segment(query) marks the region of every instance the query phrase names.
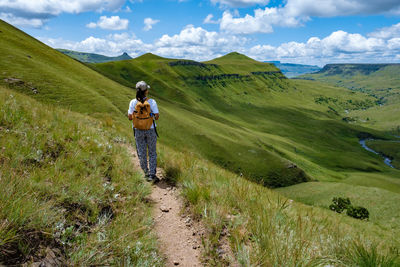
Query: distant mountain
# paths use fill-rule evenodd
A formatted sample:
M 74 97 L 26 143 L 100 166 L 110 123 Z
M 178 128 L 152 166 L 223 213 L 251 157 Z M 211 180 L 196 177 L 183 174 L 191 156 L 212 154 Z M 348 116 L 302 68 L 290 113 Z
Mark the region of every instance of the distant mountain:
M 113 61 L 127 60 L 132 59 L 125 51 L 122 55 L 115 57 L 110 57 L 98 54 L 81 52 L 63 49 L 56 49 L 59 51 L 73 58 L 82 62 L 89 63 L 103 63 Z
M 295 77 L 304 74 L 316 72 L 321 70 L 321 68 L 315 65 L 306 65 L 300 64 L 286 63 L 282 63 L 279 61 L 266 61 L 266 62 L 274 64 L 275 66 L 281 70 L 283 74 L 289 78 Z

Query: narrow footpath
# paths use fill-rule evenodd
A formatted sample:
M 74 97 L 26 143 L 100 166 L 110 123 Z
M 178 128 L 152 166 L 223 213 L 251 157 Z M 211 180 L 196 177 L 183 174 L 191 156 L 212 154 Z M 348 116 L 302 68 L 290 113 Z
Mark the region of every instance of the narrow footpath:
M 157 175 L 161 180 L 159 183 L 152 185 L 152 191 L 150 198 L 153 205 L 153 210 L 154 228 L 159 240 L 159 249 L 166 259 L 166 266 L 204 266 L 201 262 L 201 256 L 203 249 L 201 238 L 204 234 L 204 230 L 199 223 L 193 221 L 189 215 L 184 213 L 184 204 L 180 196 L 179 189 L 167 183 L 164 176 L 164 172 L 161 168 L 157 168 Z M 128 150 L 132 154 L 134 163 L 140 171 L 139 161 L 134 147 L 128 146 Z

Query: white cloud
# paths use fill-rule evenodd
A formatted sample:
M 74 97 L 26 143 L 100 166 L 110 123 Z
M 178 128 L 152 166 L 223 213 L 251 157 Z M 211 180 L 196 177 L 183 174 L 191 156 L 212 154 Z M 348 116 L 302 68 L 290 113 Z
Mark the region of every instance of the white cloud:
M 214 21 L 216 20 L 212 20 L 213 17 L 215 17 L 211 14 L 210 14 L 204 19 L 203 23 L 206 24 L 219 24 L 220 22 L 220 20 Z
M 240 49 L 246 44 L 247 39 L 245 38 L 214 32 L 210 32 L 200 27 L 195 27 L 192 25 L 188 25 L 178 34 L 172 36 L 164 35 L 154 44 L 154 53 L 158 54 L 162 56 L 171 57 L 185 58 L 197 60 L 204 60 L 213 58 L 222 54 Z
M 198 60 L 205 60 L 220 56 L 226 53 L 234 51 L 239 51 L 244 52 L 244 46 L 248 40 L 242 37 L 230 36 L 224 34 L 206 30 L 200 27 L 195 27 L 192 25 L 188 25 L 178 34 L 172 36 L 164 35 L 153 43 L 145 43 L 133 34 L 124 33 L 118 34 L 111 34 L 104 38 L 99 38 L 91 36 L 79 42 L 68 41 L 62 39 L 38 38 L 43 42 L 54 48 L 63 48 L 77 51 L 95 53 L 111 56 L 119 55 L 125 51 L 132 56 L 136 56 L 144 53 L 151 52 L 161 56 L 179 58 L 184 58 Z
M 128 28 L 129 21 L 126 19 L 122 19 L 118 16 L 113 16 L 109 17 L 105 16 L 101 16 L 98 22 L 96 23 L 92 22 L 86 25 L 86 27 L 90 28 L 94 28 L 98 27 L 102 29 L 113 30 L 124 30 Z
M 301 18 L 287 15 L 285 9 L 275 8 L 265 8 L 264 10 L 260 9 L 256 9 L 253 16 L 247 14 L 246 17 L 236 18 L 228 11 L 224 11 L 220 24 L 220 29 L 228 32 L 240 34 L 263 33 L 269 33 L 273 32 L 273 26 L 277 25 L 283 27 L 295 27 L 301 25 L 302 21 L 304 21 L 308 18 Z
M 287 10 L 288 14 L 295 16 L 310 16 L 327 17 L 340 16 L 355 15 L 378 14 L 390 13 L 395 14 L 400 12 L 400 2 L 397 0 L 382 0 L 378 1 L 374 0 L 321 0 L 317 1 L 313 0 L 288 0 L 284 8 Z
M 20 26 L 24 27 L 41 28 L 44 24 L 46 20 L 33 18 L 29 18 L 17 17 L 12 14 L 8 13 L 0 13 L 0 19 L 1 19 L 11 24 Z
M 380 38 L 374 37 L 370 34 L 365 36 L 357 33 L 350 33 L 343 31 L 336 31 L 323 38 L 317 37 L 311 37 L 305 42 L 288 42 L 275 46 L 267 44 L 259 44 L 248 48 L 250 40 L 244 37 L 229 35 L 223 32 L 208 31 L 202 28 L 188 25 L 175 35 L 164 35 L 152 43 L 145 43 L 133 34 L 123 33 L 109 35 L 105 38 L 97 38 L 92 36 L 80 42 L 73 42 L 57 39 L 40 39 L 54 48 L 64 48 L 79 51 L 97 53 L 113 56 L 126 52 L 133 56 L 151 52 L 164 57 L 193 59 L 198 60 L 208 60 L 233 51 L 239 52 L 261 61 L 272 60 L 279 60 L 286 62 L 322 65 L 328 63 L 347 63 L 400 62 L 400 37 L 388 38 Z
M 210 1 L 214 4 L 220 4 L 224 6 L 237 7 L 242 7 L 255 5 L 259 4 L 260 5 L 267 5 L 269 1 L 270 0 L 212 0 Z
M 143 30 L 146 31 L 148 31 L 152 29 L 153 25 L 157 24 L 160 21 L 158 20 L 154 20 L 151 18 L 145 18 L 144 21 L 145 26 L 144 26 Z
M 400 23 L 387 27 L 385 27 L 371 33 L 367 36 L 373 37 L 385 39 L 400 37 Z
M 288 0 L 283 7 L 266 7 L 263 9 L 258 9 L 254 10 L 254 15 L 247 14 L 241 18 L 231 14 L 229 11 L 224 12 L 220 24 L 220 29 L 229 32 L 241 34 L 264 33 L 269 33 L 273 32 L 273 27 L 297 27 L 302 25 L 312 17 L 329 17 L 355 15 L 378 14 L 400 14 L 400 0 L 383 0 L 379 1 L 371 0 Z
M 391 39 L 387 41 L 379 38 L 367 37 L 357 34 L 348 33 L 343 31 L 335 31 L 328 36 L 322 39 L 315 37 L 311 37 L 306 43 L 292 42 L 284 43 L 276 47 L 268 45 L 257 45 L 250 48 L 249 55 L 259 60 L 282 60 L 280 61 L 308 64 L 316 64 L 320 65 L 328 63 L 341 62 L 341 63 L 348 62 L 395 62 L 395 56 L 400 48 L 400 38 Z
M 0 0 L 0 13 L 3 13 L 2 17 L 9 18 L 13 18 L 13 20 L 5 20 L 8 22 L 17 26 L 25 26 L 40 27 L 50 18 L 58 15 L 62 13 L 73 13 L 75 14 L 90 11 L 115 11 L 122 7 L 126 0 L 48 0 Z M 33 24 L 25 23 L 30 20 L 32 20 Z
M 54 48 L 63 48 L 78 51 L 92 53 L 96 53 L 105 55 L 110 56 L 114 56 L 122 54 L 124 52 L 126 52 L 132 56 L 136 56 L 142 54 L 146 52 L 151 51 L 152 46 L 144 43 L 133 34 L 125 33 L 119 34 L 111 34 L 104 38 L 98 38 L 91 36 L 79 42 L 68 41 L 63 39 L 41 38 L 38 39 Z

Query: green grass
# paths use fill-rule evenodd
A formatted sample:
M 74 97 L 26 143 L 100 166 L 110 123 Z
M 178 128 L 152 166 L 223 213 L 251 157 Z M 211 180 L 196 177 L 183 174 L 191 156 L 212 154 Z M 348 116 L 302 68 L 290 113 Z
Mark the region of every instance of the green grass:
M 381 106 L 372 107 L 365 110 L 359 110 L 350 112 L 347 116 L 353 117 L 359 124 L 376 129 L 380 129 L 393 132 L 399 135 L 400 131 L 400 120 L 398 114 L 397 116 L 400 103 L 400 89 L 399 82 L 400 64 L 329 64 L 318 73 L 301 75 L 300 78 L 312 79 L 334 85 L 348 88 L 354 91 L 358 91 L 366 93 L 374 97 Z
M 357 141 L 357 135 L 363 131 L 371 131 L 342 122 L 340 114 L 346 109 L 360 109 L 365 106 L 373 105 L 373 99 L 360 94 L 314 82 L 288 80 L 274 67 L 270 64 L 258 62 L 239 54 L 230 54 L 212 61 L 200 63 L 167 59 L 148 54 L 133 60 L 91 65 L 95 69 L 107 76 L 127 86 L 133 86 L 137 80 L 144 79 L 153 85 L 152 93 L 160 104 L 164 119 L 159 121 L 159 129 L 163 134 L 162 142 L 172 147 L 194 151 L 226 168 L 271 186 L 280 186 L 302 181 L 301 172 L 287 173 L 287 167 L 292 160 L 312 179 L 335 179 L 344 170 L 382 171 L 380 164 L 360 147 Z M 329 99 L 325 102 L 318 102 L 322 95 Z M 283 183 L 275 183 L 275 176 Z M 283 181 L 285 177 L 289 177 L 288 181 Z
M 367 146 L 376 151 L 383 154 L 392 159 L 392 165 L 396 168 L 400 169 L 400 141 L 393 141 L 373 140 L 368 140 L 370 141 L 366 141 Z
M 201 219 L 208 229 L 205 241 L 206 253 L 209 257 L 209 264 L 214 267 L 221 263 L 217 252 L 222 233 L 229 233 L 228 237 L 237 261 L 244 266 L 398 266 L 399 262 L 398 242 L 398 228 L 387 225 L 381 226 L 372 221 L 360 221 L 331 211 L 323 208 L 311 207 L 286 198 L 274 191 L 248 181 L 214 164 L 198 158 L 191 153 L 174 151 L 168 148 L 162 147 L 160 152 L 162 165 L 166 170 L 171 169 L 182 188 L 182 193 L 194 215 Z M 392 223 L 397 225 L 398 217 L 396 199 L 392 199 L 391 209 L 392 215 L 396 217 Z M 375 203 L 369 200 L 372 206 L 378 207 L 382 203 Z M 360 204 L 359 199 L 354 199 L 354 204 Z M 303 186 L 299 184 L 292 187 Z M 376 208 L 372 213 L 380 209 Z
M 349 252 L 355 250 L 348 244 L 355 242 L 372 255 L 374 251 L 369 242 L 378 243 L 379 254 L 389 258 L 396 254 L 389 249 L 399 245 L 391 239 L 398 239 L 398 233 L 389 231 L 384 224 L 390 219 L 385 212 L 372 214 L 374 222 L 357 222 L 317 207 L 309 207 L 296 203 L 287 208 L 284 197 L 250 181 L 273 187 L 295 184 L 306 179 L 322 182 L 299 184 L 299 193 L 289 187 L 286 195 L 307 194 L 313 184 L 329 185 L 338 184 L 346 193 L 351 191 L 354 199 L 362 199 L 365 193 L 382 208 L 390 201 L 397 199 L 399 190 L 399 170 L 393 170 L 384 164 L 381 157 L 364 150 L 358 143 L 358 137 L 365 136 L 386 139 L 391 137 L 382 132 L 343 121 L 345 110 L 360 112 L 364 108 L 373 106 L 375 99 L 362 93 L 317 82 L 286 79 L 273 65 L 256 61 L 235 53 L 204 63 L 163 58 L 148 54 L 132 60 L 90 65 L 92 69 L 46 46 L 3 22 L 0 22 L 0 45 L 5 48 L 0 50 L 1 84 L 15 91 L 21 92 L 38 100 L 91 116 L 94 122 L 105 124 L 112 135 L 131 139 L 131 126 L 126 117 L 128 102 L 135 96 L 132 88 L 138 80 L 146 80 L 152 87 L 150 94 L 158 101 L 161 116 L 157 126 L 160 134 L 159 146 L 167 172 L 174 174 L 194 212 L 206 222 L 212 230 L 206 242 L 208 255 L 213 259 L 219 230 L 228 226 L 233 234 L 231 241 L 240 262 L 245 263 L 285 266 L 313 264 L 318 261 L 340 265 L 356 265 Z M 84 188 L 74 184 L 74 197 L 85 199 L 87 195 L 78 190 Z M 316 198 L 312 201 L 301 200 L 313 205 L 324 207 L 324 198 Z M 85 263 L 90 261 L 76 254 L 74 262 Z M 76 117 L 77 123 L 88 126 L 87 118 Z M 76 164 L 84 176 L 87 165 Z M 101 197 L 100 187 L 94 186 L 93 191 Z M 326 192 L 330 194 L 338 193 L 331 186 Z M 342 220 L 344 229 L 334 230 Z M 115 242 L 125 244 L 133 241 L 128 236 L 125 242 Z M 225 220 L 225 215 L 233 216 L 233 220 Z M 372 194 L 372 189 L 386 194 Z M 53 190 L 64 192 L 60 185 Z M 234 175 L 240 173 L 249 181 Z M 100 208 L 94 205 L 92 215 Z M 70 126 L 74 134 L 79 128 Z M 130 212 L 135 208 L 131 205 L 126 211 Z M 51 172 L 48 177 L 58 178 Z M 123 236 L 119 231 L 113 236 Z M 104 251 L 104 247 L 99 246 L 98 251 Z M 144 247 L 151 247 L 151 240 Z M 112 168 L 116 173 L 120 168 Z M 5 236 L 13 236 L 11 231 Z M 97 243 L 93 235 L 91 241 Z M 81 172 L 76 170 L 71 175 Z
M 400 209 L 397 204 L 400 200 L 400 196 L 399 192 L 395 192 L 371 186 L 363 186 L 348 184 L 344 181 L 343 183 L 329 182 L 317 182 L 305 183 L 284 188 L 277 189 L 278 192 L 297 201 L 311 205 L 327 208 L 331 204 L 334 197 L 349 197 L 353 205 L 358 206 L 362 206 L 368 209 L 370 213 L 370 221 L 375 224 L 384 229 L 389 229 L 397 234 L 398 236 L 400 227 Z
M 0 159 L 1 165 L 0 188 L 0 261 L 4 264 L 20 264 L 40 256 L 40 250 L 47 247 L 58 248 L 62 257 L 68 258 L 67 265 L 89 265 L 104 264 L 119 265 L 130 264 L 144 266 L 161 265 L 162 261 L 156 249 L 155 237 L 151 233 L 152 222 L 149 205 L 143 201 L 151 190 L 137 172 L 132 169 L 131 157 L 120 142 L 128 142 L 113 129 L 96 120 L 74 113 L 40 104 L 30 99 L 0 87 Z

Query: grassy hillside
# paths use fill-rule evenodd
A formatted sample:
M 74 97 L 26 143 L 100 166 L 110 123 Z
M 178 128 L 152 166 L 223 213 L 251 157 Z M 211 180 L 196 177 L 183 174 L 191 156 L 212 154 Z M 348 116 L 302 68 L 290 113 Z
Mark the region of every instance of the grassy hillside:
M 268 166 L 273 174 L 267 177 L 277 186 L 290 184 L 282 179 L 286 174 L 277 173 L 277 168 L 265 152 L 271 152 L 275 156 L 286 159 L 287 168 L 294 167 L 293 162 L 319 183 L 302 183 L 300 193 L 312 197 L 313 187 L 320 185 L 330 190 L 331 195 L 326 194 L 324 199 L 314 197 L 313 201 L 297 198 L 309 204 L 327 207 L 326 202 L 332 200 L 332 195 L 338 194 L 336 183 L 355 192 L 361 204 L 376 211 L 386 203 L 398 198 L 400 191 L 400 172 L 384 165 L 381 157 L 364 150 L 358 143 L 358 138 L 364 135 L 359 132 L 370 130 L 362 129 L 342 121 L 346 109 L 353 110 L 362 109 L 374 105 L 372 97 L 366 97 L 357 93 L 311 81 L 288 80 L 273 66 L 255 61 L 239 54 L 230 54 L 212 61 L 200 63 L 198 62 L 167 59 L 148 54 L 130 61 L 100 64 L 92 66 L 102 73 L 128 86 L 134 86 L 135 81 L 144 79 L 153 85 L 153 93 L 165 111 L 164 119 L 169 125 L 161 124 L 162 141 L 178 150 L 189 147 L 189 151 L 195 151 L 223 167 L 251 177 L 255 180 Z M 384 214 L 377 212 L 372 220 L 383 225 L 392 221 L 391 213 Z M 296 192 L 289 187 L 279 190 L 289 197 L 296 197 Z M 188 121 L 192 120 L 191 127 L 185 128 L 184 120 Z M 400 215 L 400 209 L 393 205 L 393 211 Z M 381 204 L 374 208 L 370 199 Z M 382 190 L 379 195 L 373 193 L 377 190 Z M 208 121 L 198 115 L 208 116 Z M 240 169 L 234 165 L 236 160 L 239 164 Z M 170 105 L 171 100 L 180 103 Z M 377 136 L 384 137 L 375 131 Z M 229 161 L 221 157 L 221 153 Z M 400 226 L 394 223 L 395 228 Z M 254 170 L 255 176 L 251 176 Z
M 237 53 L 228 55 L 208 62 L 200 62 L 167 59 L 148 54 L 133 60 L 92 65 L 94 69 L 127 86 L 133 86 L 137 80 L 144 79 L 154 86 L 152 92 L 164 109 L 164 120 L 160 122 L 160 128 L 163 133 L 162 140 L 171 146 L 193 150 L 229 169 L 239 172 L 258 180 L 260 175 L 272 180 L 274 176 L 282 177 L 287 175 L 271 174 L 272 170 L 277 170 L 276 158 L 286 160 L 286 166 L 293 166 L 290 161 L 294 162 L 312 178 L 319 180 L 332 180 L 343 177 L 340 172 L 345 170 L 378 171 L 387 171 L 386 167 L 381 168 L 381 162 L 377 161 L 359 146 L 357 139 L 358 134 L 366 129 L 358 128 L 341 121 L 345 109 L 360 109 L 374 105 L 373 98 L 356 93 L 318 83 L 305 81 L 292 81 L 285 78 L 280 71 L 270 64 L 258 62 Z
M 392 141 L 374 140 L 370 140 L 366 142 L 369 147 L 376 151 L 385 155 L 391 159 L 392 159 L 392 165 L 397 168 L 400 169 L 400 141 Z
M 127 60 L 132 59 L 127 53 L 123 53 L 122 55 L 114 57 L 110 57 L 98 54 L 81 52 L 63 49 L 56 49 L 60 52 L 82 62 L 89 63 L 101 63 L 113 61 Z
M 76 265 L 80 266 L 99 265 L 124 265 L 128 263 L 139 266 L 161 266 L 162 260 L 157 254 L 155 239 L 150 232 L 151 228 L 150 206 L 144 200 L 151 188 L 145 183 L 140 174 L 132 170 L 130 154 L 120 145 L 127 140 L 111 127 L 94 119 L 78 114 L 40 104 L 27 97 L 11 91 L 0 86 L 0 216 L 0 264 L 6 265 L 39 262 L 46 258 L 58 261 L 57 266 Z
M 333 85 L 345 87 L 355 91 L 364 92 L 374 97 L 376 102 L 380 105 L 366 109 L 350 112 L 348 116 L 353 117 L 359 124 L 374 128 L 392 131 L 394 133 L 400 134 L 400 118 L 398 115 L 400 108 L 400 64 L 328 64 L 319 72 L 311 74 L 307 74 L 299 77 L 306 79 L 311 79 L 325 82 Z
M 374 106 L 375 99 L 362 93 L 311 81 L 289 80 L 273 65 L 255 61 L 243 55 L 235 53 L 207 62 L 168 59 L 149 54 L 131 60 L 90 65 L 98 72 L 48 47 L 1 21 L 0 45 L 5 49 L 0 50 L 1 85 L 36 98 L 41 101 L 90 115 L 112 126 L 116 132 L 128 138 L 131 134 L 130 125 L 126 118 L 127 105 L 135 92 L 130 88 L 139 80 L 146 80 L 152 86 L 151 94 L 157 101 L 160 107 L 161 118 L 158 123 L 161 147 L 171 149 L 210 161 L 225 169 L 267 186 L 276 187 L 294 184 L 307 180 L 313 180 L 335 192 L 337 184 L 359 186 L 367 189 L 353 191 L 361 201 L 359 205 L 368 206 L 361 197 L 368 191 L 372 201 L 382 196 L 372 194 L 377 188 L 383 190 L 386 203 L 397 198 L 399 190 L 399 171 L 390 168 L 384 164 L 380 156 L 372 154 L 361 147 L 358 142 L 359 137 L 372 136 L 379 138 L 388 138 L 380 132 L 350 124 L 342 120 L 346 110 L 353 112 Z M 383 214 L 374 215 L 372 223 L 389 223 L 390 218 Z M 301 189 L 305 195 L 317 183 L 303 183 Z M 310 204 L 324 206 L 322 198 Z M 400 207 L 393 207 L 393 213 L 400 214 Z M 294 194 L 288 186 L 288 197 Z
M 73 59 L 55 50 L 50 48 L 42 43 L 0 20 L 0 45 L 2 48 L 0 51 L 0 78 L 0 85 L 6 86 L 23 93 L 32 96 L 41 101 L 58 105 L 84 114 L 108 116 L 118 120 L 122 118 L 122 114 L 126 114 L 126 102 L 133 96 L 133 92 L 128 88 L 124 87 L 117 83 L 106 78 Z
M 194 214 L 204 222 L 209 230 L 209 238 L 205 240 L 205 246 L 209 254 L 214 256 L 214 261 L 210 261 L 211 266 L 221 265 L 221 260 L 218 253 L 220 246 L 220 240 L 227 239 L 231 245 L 236 258 L 242 266 L 393 266 L 399 266 L 399 229 L 383 223 L 378 225 L 371 221 L 361 221 L 324 209 L 304 205 L 286 198 L 276 192 L 246 180 L 211 163 L 198 158 L 191 153 L 178 152 L 162 147 L 160 151 L 162 164 L 169 174 L 173 174 L 177 182 L 182 185 L 183 193 L 188 202 Z M 394 224 L 398 223 L 398 212 L 390 209 L 396 206 L 397 197 L 393 202 L 390 207 L 378 209 L 387 215 L 392 211 L 391 219 Z M 373 202 L 374 197 L 371 193 L 369 201 L 372 207 L 378 205 Z M 357 189 L 353 187 L 345 187 L 353 190 L 355 196 Z M 353 200 L 355 204 L 360 205 L 359 201 Z M 307 182 L 296 186 L 307 185 Z
M 0 262 L 4 264 L 29 263 L 48 257 L 54 253 L 59 264 L 72 265 L 116 265 L 161 266 L 162 262 L 155 249 L 155 240 L 150 233 L 151 225 L 148 207 L 144 199 L 150 189 L 132 169 L 127 151 L 121 145 L 127 138 L 106 123 L 81 115 L 38 103 L 25 96 L 0 87 L 0 103 L 3 108 L 0 113 L 0 147 L 1 173 L 0 186 L 3 190 L 0 199 Z M 321 209 L 308 207 L 284 198 L 271 190 L 248 181 L 211 163 L 185 152 L 176 152 L 162 145 L 159 152 L 161 165 L 165 168 L 167 175 L 182 186 L 184 196 L 197 218 L 201 218 L 208 230 L 204 243 L 210 266 L 222 265 L 223 261 L 218 256 L 219 240 L 228 234 L 227 239 L 233 248 L 235 257 L 244 266 L 264 265 L 269 266 L 325 266 L 329 264 L 339 266 L 395 266 L 400 263 L 396 249 L 400 244 L 393 231 L 383 229 L 370 222 L 359 221 Z

